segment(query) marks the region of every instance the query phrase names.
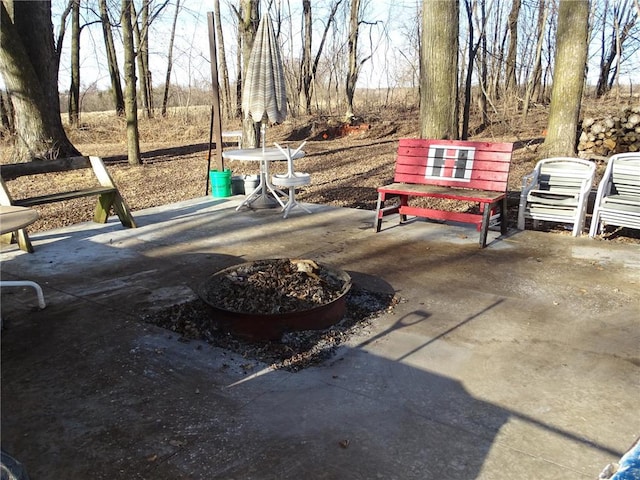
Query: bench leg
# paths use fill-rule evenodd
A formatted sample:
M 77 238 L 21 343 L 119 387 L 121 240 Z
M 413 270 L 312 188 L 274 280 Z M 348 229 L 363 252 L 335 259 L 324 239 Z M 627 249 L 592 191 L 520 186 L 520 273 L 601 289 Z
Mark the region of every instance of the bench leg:
M 22 250 L 29 253 L 33 253 L 34 251 L 32 244 L 27 233 L 25 229 L 21 229 L 17 231 L 17 239 L 19 247 Z
M 112 206 L 115 212 L 124 227 L 132 228 L 136 227 L 133 217 L 128 206 L 120 194 L 116 192 L 105 194 L 98 196 L 98 200 L 94 214 L 94 221 L 97 223 L 106 223 L 108 219 Z
M 7 233 L 2 235 L 0 241 L 5 244 L 18 243 L 19 248 L 24 251 L 30 253 L 34 252 L 33 246 L 25 229 L 21 229 L 14 232 Z
M 501 203 L 501 219 L 500 217 L 501 225 L 501 234 L 505 236 L 508 232 L 508 202 L 506 196 L 505 197 Z
M 395 213 L 399 213 L 399 223 L 407 220 L 406 214 L 400 213 L 401 206 L 407 206 L 408 202 L 408 196 L 396 194 L 388 194 L 385 192 L 378 192 L 378 197 L 375 215 L 374 228 L 375 232 L 380 232 L 383 217 Z M 400 197 L 400 206 L 393 206 L 385 207 L 385 202 L 387 195 L 390 197 Z
M 492 209 L 490 205 L 485 204 L 483 209 L 482 222 L 480 233 L 480 237 L 479 242 L 481 248 L 484 248 L 486 245 L 487 236 L 491 213 Z
M 129 228 L 136 228 L 135 222 L 131 212 L 127 204 L 122 196 L 118 192 L 115 196 L 113 205 L 116 214 L 119 218 L 123 226 Z
M 115 195 L 115 191 L 111 193 L 99 195 L 95 209 L 94 214 L 94 222 L 99 223 L 106 223 L 108 219 Z
M 384 193 L 378 193 L 378 197 L 376 209 L 375 213 L 374 228 L 376 233 L 380 231 L 381 227 L 383 214 L 382 210 L 384 203 Z
M 401 195 L 399 196 L 400 200 L 400 206 L 403 207 L 407 207 L 408 205 L 408 195 Z M 406 222 L 407 220 L 407 215 L 403 213 L 400 213 L 400 223 Z

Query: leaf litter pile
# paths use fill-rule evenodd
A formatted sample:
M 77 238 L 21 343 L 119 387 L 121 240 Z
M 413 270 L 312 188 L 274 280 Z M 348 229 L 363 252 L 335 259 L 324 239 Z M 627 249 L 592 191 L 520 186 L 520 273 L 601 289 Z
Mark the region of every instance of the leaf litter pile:
M 304 311 L 320 305 L 325 305 L 335 300 L 343 294 L 347 286 L 344 278 L 334 271 L 308 259 L 283 259 L 258 260 L 230 268 L 216 274 L 203 286 L 202 296 L 210 304 L 227 311 L 251 314 L 272 315 Z
M 213 346 L 229 350 L 238 354 L 250 361 L 261 362 L 277 369 L 284 369 L 295 372 L 320 363 L 331 357 L 339 346 L 357 335 L 366 333 L 373 320 L 383 314 L 392 312 L 394 308 L 401 300 L 393 294 L 370 291 L 354 285 L 346 295 L 346 312 L 342 320 L 325 330 L 305 330 L 284 333 L 279 342 L 272 341 L 266 342 L 250 341 L 220 329 L 212 319 L 212 308 L 199 298 L 144 315 L 144 321 L 174 332 L 180 336 L 179 341 L 202 340 Z

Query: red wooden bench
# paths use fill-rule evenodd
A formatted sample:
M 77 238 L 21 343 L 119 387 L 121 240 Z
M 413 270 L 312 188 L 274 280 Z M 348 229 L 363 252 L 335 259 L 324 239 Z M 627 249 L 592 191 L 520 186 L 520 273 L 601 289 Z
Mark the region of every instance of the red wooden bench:
M 495 223 L 500 219 L 501 234 L 507 233 L 507 186 L 513 148 L 513 143 L 500 143 L 421 139 L 400 139 L 397 154 L 394 183 L 378 188 L 378 199 L 376 211 L 375 231 L 380 232 L 383 217 L 397 212 L 400 216 L 400 223 L 406 221 L 408 215 L 446 221 L 453 221 L 476 224 L 480 234 L 480 246 L 485 247 L 489 225 Z M 478 203 L 480 213 L 462 212 L 409 205 L 409 197 L 427 197 Z M 399 204 L 385 207 L 385 201 L 391 197 L 399 197 Z M 499 206 L 500 214 L 496 213 Z

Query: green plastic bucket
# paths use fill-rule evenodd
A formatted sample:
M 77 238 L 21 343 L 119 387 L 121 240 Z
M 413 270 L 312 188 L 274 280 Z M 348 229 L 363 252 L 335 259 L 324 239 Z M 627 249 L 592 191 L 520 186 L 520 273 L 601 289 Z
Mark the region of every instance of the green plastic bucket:
M 231 173 L 232 173 L 230 169 L 226 169 L 222 172 L 215 170 L 210 170 L 209 175 L 211 187 L 211 193 L 213 197 L 227 197 L 231 196 Z

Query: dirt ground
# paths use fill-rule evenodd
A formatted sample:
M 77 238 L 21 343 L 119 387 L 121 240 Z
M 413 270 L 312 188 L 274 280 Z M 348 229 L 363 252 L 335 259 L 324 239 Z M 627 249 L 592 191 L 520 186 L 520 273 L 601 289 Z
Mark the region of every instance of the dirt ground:
M 419 111 L 381 112 L 362 119 L 361 128 L 340 136 L 330 119 L 306 118 L 291 118 L 279 125 L 270 126 L 267 131 L 267 144 L 280 143 L 295 147 L 305 140 L 305 157 L 296 161 L 296 169 L 311 173 L 312 183 L 301 189 L 298 197 L 301 201 L 336 206 L 374 210 L 377 196 L 376 187 L 392 182 L 397 141 L 400 137 L 419 137 Z M 85 122 L 81 129 L 70 131 L 68 136 L 84 155 L 101 155 L 132 211 L 206 195 L 210 151 L 208 140 L 209 120 L 206 115 L 189 119 L 180 118 L 141 120 L 143 166 L 130 166 L 127 162 L 123 125 L 93 120 Z M 509 184 L 510 196 L 510 221 L 513 226 L 517 212 L 517 200 L 523 175 L 531 171 L 537 159 L 536 149 L 544 140 L 542 133 L 546 127 L 547 111 L 540 109 L 529 114 L 526 120 L 513 118 L 493 124 L 470 139 L 492 141 L 512 141 L 515 145 Z M 6 183 L 14 199 L 76 189 L 95 184 L 91 171 L 78 171 L 21 177 Z M 34 232 L 91 220 L 95 198 L 90 198 L 37 206 L 42 218 L 29 229 Z M 224 166 L 239 176 L 258 173 L 254 162 L 227 161 Z M 635 232 L 618 231 L 610 238 L 618 241 L 635 241 Z M 273 173 L 284 171 L 284 163 L 273 162 Z M 4 146 L 1 157 L 6 162 L 9 147 Z M 236 130 L 239 125 L 225 125 L 225 130 Z M 600 174 L 604 171 L 604 163 L 600 162 L 597 169 Z M 567 233 L 565 228 L 554 229 L 559 233 Z M 235 148 L 231 143 L 224 148 Z M 460 204 L 459 209 L 469 208 Z

